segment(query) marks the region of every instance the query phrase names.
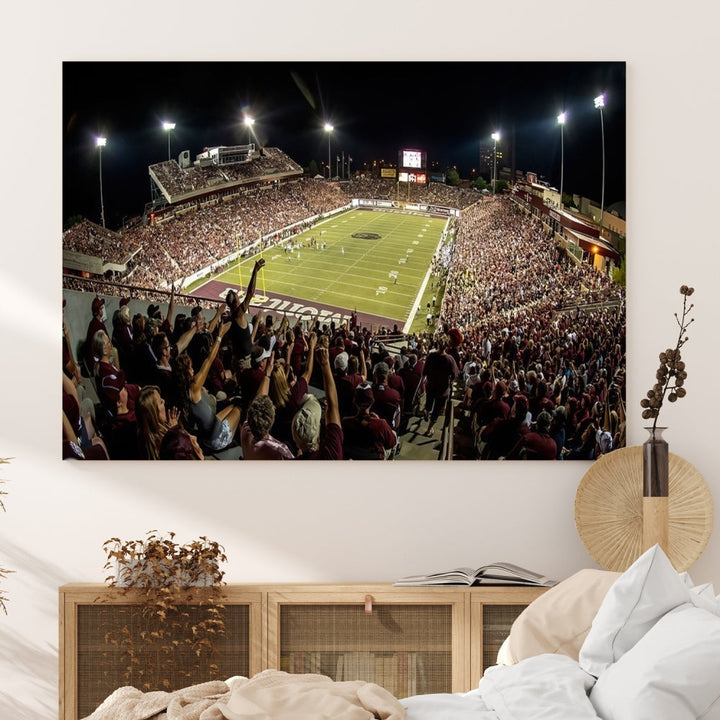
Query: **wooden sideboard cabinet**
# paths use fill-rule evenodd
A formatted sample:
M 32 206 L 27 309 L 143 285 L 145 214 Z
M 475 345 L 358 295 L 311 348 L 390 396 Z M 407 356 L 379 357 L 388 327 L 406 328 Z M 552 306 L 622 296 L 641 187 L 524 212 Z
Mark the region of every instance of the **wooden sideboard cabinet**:
M 457 587 L 396 587 L 390 584 L 315 584 L 249 585 L 228 584 L 222 589 L 226 634 L 217 644 L 217 677 L 223 679 L 236 675 L 251 676 L 266 668 L 325 674 L 336 680 L 360 679 L 379 683 L 399 698 L 417 694 L 466 691 L 476 686 L 486 667 L 493 664 L 499 648 L 518 614 L 547 588 L 512 586 Z M 60 720 L 79 720 L 90 714 L 113 690 L 124 684 L 120 646 L 107 642 L 108 627 L 120 627 L 137 639 L 143 631 L 142 591 L 113 589 L 101 584 L 71 584 L 60 587 Z M 208 675 L 184 668 L 182 648 L 179 643 L 169 687 L 154 688 L 172 690 L 209 679 Z M 130 684 L 140 686 L 143 664 L 156 661 L 154 644 L 136 642 L 137 681 L 134 674 Z M 197 610 L 191 599 L 184 608 L 191 614 Z

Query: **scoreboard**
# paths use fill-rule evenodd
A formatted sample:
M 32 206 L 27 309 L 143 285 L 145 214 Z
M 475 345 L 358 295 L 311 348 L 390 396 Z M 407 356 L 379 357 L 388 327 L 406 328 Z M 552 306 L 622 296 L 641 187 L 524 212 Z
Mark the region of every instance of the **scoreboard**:
M 425 151 L 407 148 L 408 149 L 401 149 L 398 154 L 398 181 L 403 182 L 421 184 L 427 184 L 427 155 Z

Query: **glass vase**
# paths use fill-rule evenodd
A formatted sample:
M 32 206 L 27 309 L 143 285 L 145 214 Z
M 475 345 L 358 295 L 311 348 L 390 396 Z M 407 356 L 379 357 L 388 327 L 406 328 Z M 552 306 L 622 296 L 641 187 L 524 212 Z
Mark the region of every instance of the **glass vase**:
M 663 432 L 668 428 L 662 427 L 649 427 L 645 428 L 650 434 L 643 445 L 643 497 L 668 497 L 669 479 L 669 453 L 668 444 L 663 437 Z

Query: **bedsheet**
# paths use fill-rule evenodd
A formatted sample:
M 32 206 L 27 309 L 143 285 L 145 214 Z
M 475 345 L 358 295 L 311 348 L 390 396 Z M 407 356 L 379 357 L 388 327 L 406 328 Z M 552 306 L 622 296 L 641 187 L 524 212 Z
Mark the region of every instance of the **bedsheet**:
M 375 720 L 405 720 L 405 710 L 394 696 L 378 685 L 362 681 L 336 682 L 326 676 L 314 674 L 293 674 L 271 669 L 259 673 L 252 678 L 238 677 L 191 686 L 172 692 L 159 691 L 143 692 L 131 687 L 118 688 L 85 720 Z
M 598 720 L 587 696 L 596 679 L 583 671 L 575 661 L 565 656 L 547 654 L 528 659 L 512 666 L 496 666 L 488 669 L 477 688 L 467 693 L 417 695 L 399 701 L 377 685 L 360 681 L 334 682 L 327 677 L 316 675 L 294 675 L 272 670 L 262 672 L 251 679 L 238 677 L 189 687 L 179 691 L 142 693 L 134 688 L 119 688 L 87 720 L 370 720 L 377 717 L 386 720 Z

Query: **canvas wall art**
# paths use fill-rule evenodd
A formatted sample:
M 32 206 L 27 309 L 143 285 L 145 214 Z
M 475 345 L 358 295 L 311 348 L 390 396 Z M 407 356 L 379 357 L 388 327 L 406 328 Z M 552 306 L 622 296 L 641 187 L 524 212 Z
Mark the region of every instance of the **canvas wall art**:
M 72 459 L 147 460 L 191 459 L 514 460 L 591 460 L 625 445 L 625 62 L 282 62 L 66 62 L 63 66 L 63 456 Z

